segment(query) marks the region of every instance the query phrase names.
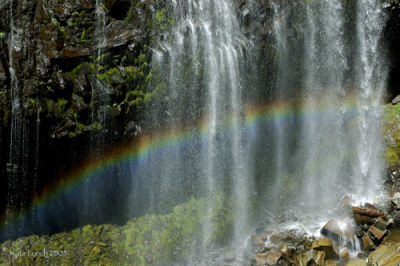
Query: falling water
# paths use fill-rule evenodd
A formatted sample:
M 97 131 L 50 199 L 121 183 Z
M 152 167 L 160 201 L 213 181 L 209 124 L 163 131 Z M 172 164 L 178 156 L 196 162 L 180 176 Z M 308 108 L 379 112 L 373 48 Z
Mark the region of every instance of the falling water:
M 352 195 L 359 200 L 371 199 L 380 194 L 380 182 L 383 172 L 383 164 L 379 157 L 382 151 L 381 134 L 379 130 L 382 100 L 385 84 L 387 70 L 384 62 L 385 58 L 380 45 L 385 18 L 378 1 L 361 1 L 349 3 L 341 0 L 309 1 L 303 5 L 305 15 L 284 17 L 287 8 L 275 6 L 274 13 L 275 20 L 274 24 L 277 59 L 277 99 L 282 98 L 290 104 L 290 96 L 300 99 L 301 115 L 298 119 L 300 125 L 293 125 L 293 118 L 289 115 L 275 122 L 277 135 L 274 153 L 276 157 L 277 168 L 274 199 L 287 189 L 287 184 L 282 181 L 284 171 L 291 167 L 284 167 L 289 164 L 297 169 L 291 173 L 292 182 L 303 186 L 292 196 L 312 214 L 324 219 L 329 215 L 328 210 L 337 206 L 340 196 Z M 304 37 L 303 44 L 290 45 L 293 39 L 293 28 L 300 29 Z M 295 138 L 297 144 L 288 149 L 287 146 Z M 301 70 L 296 70 L 292 65 L 301 65 Z
M 358 159 L 357 178 L 353 179 L 354 184 L 367 184 L 367 186 L 358 186 L 359 193 L 366 193 L 372 195 L 379 193 L 380 182 L 383 171 L 383 160 L 378 157 L 382 152 L 382 145 L 380 128 L 381 122 L 381 112 L 380 107 L 386 86 L 386 76 L 388 71 L 386 63 L 386 58 L 382 51 L 379 41 L 382 35 L 382 30 L 384 27 L 385 17 L 380 6 L 379 2 L 371 0 L 362 0 L 357 7 L 357 39 L 358 45 L 357 54 L 355 86 L 358 91 L 357 104 L 359 119 L 358 127 L 360 132 L 357 145 Z
M 234 3 L 230 1 L 189 1 L 173 1 L 168 11 L 174 14 L 175 21 L 161 43 L 154 48 L 153 65 L 154 76 L 158 77 L 158 82 L 154 81 L 150 87 L 157 89 L 162 84 L 165 88 L 165 98 L 161 99 L 164 104 L 157 104 L 151 107 L 152 113 L 157 113 L 149 118 L 152 122 L 169 130 L 183 126 L 196 127 L 197 121 L 204 120 L 205 127 L 203 135 L 199 135 L 199 142 L 193 144 L 189 151 L 178 149 L 172 154 L 164 154 L 156 168 L 162 180 L 159 193 L 167 198 L 174 194 L 178 187 L 184 187 L 188 190 L 196 190 L 195 194 L 208 198 L 208 212 L 213 214 L 215 206 L 213 199 L 217 194 L 230 191 L 235 195 L 233 204 L 235 212 L 234 237 L 242 237 L 248 223 L 249 211 L 248 194 L 252 186 L 247 160 L 248 150 L 244 135 L 242 91 L 240 68 L 243 60 L 243 56 L 240 49 L 245 42 L 237 21 Z M 207 220 L 203 226 L 203 243 L 208 243 L 217 230 L 212 220 Z M 194 187 L 188 188 L 180 183 L 191 182 Z
M 9 162 L 7 163 L 8 181 L 7 212 L 6 210 L 7 219 L 11 218 L 11 215 L 22 215 L 21 211 L 22 211 L 24 204 L 24 191 L 25 181 L 20 170 L 22 160 L 21 160 L 23 145 L 21 137 L 22 131 L 22 112 L 20 96 L 21 92 L 17 75 L 15 72 L 14 64 L 17 64 L 14 60 L 14 53 L 17 53 L 21 51 L 21 41 L 22 29 L 16 27 L 13 16 L 13 7 L 14 1 L 9 1 L 10 7 L 10 31 L 8 43 L 9 57 L 9 70 L 11 78 L 9 94 L 9 98 L 12 99 L 11 106 L 12 119 L 11 124 L 10 147 Z

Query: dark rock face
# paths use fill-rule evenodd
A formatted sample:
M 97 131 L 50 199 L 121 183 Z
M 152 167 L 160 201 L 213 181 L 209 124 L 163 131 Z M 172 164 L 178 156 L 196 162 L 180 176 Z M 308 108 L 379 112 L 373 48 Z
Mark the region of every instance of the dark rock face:
M 43 1 L 11 0 L 0 2 L 0 176 L 0 217 L 6 212 L 16 214 L 31 203 L 30 195 L 35 195 L 56 178 L 60 180 L 89 154 L 95 152 L 99 154 L 115 143 L 121 142 L 138 134 L 125 134 L 128 122 L 133 121 L 139 126 L 141 118 L 141 109 L 145 103 L 147 84 L 151 78 L 149 65 L 151 61 L 150 41 L 159 29 L 150 25 L 155 13 L 164 7 L 147 0 L 138 5 L 136 1 L 125 1 L 115 0 L 105 1 L 103 6 L 96 6 L 95 0 L 55 0 Z M 20 195 L 10 201 L 7 195 Z M 101 140 L 95 144 L 94 139 Z

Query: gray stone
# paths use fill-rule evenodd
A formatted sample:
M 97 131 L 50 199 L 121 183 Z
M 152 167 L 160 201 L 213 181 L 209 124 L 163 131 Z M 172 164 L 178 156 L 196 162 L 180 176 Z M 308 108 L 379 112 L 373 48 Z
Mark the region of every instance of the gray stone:
M 396 192 L 393 196 L 391 200 L 392 204 L 393 204 L 395 209 L 398 209 L 396 210 L 400 209 L 400 192 Z
M 354 233 L 351 226 L 349 218 L 346 216 L 344 216 L 337 220 L 331 220 L 321 229 L 321 233 L 336 240 L 340 240 L 340 236 L 350 241 L 354 241 Z
M 228 262 L 231 262 L 235 260 L 236 258 L 236 254 L 232 252 L 230 253 L 228 253 L 224 254 L 224 260 Z
M 392 104 L 394 104 L 394 105 L 398 103 L 399 101 L 400 103 L 400 95 L 398 95 L 392 100 Z
M 264 245 L 265 243 L 259 236 L 255 235 L 251 235 L 252 239 L 254 245 L 258 246 L 259 245 Z

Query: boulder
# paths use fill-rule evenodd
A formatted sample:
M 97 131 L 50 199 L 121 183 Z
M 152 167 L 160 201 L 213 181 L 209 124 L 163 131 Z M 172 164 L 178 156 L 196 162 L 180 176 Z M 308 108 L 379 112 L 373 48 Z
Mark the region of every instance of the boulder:
M 120 46 L 131 43 L 131 42 L 138 43 L 142 40 L 142 32 L 134 28 L 126 21 L 122 21 L 116 20 L 118 21 L 112 21 L 107 27 L 107 31 L 106 36 L 108 37 L 93 49 L 108 49 Z
M 338 241 L 340 241 L 341 237 L 345 239 L 350 241 L 354 241 L 354 233 L 351 226 L 349 218 L 346 216 L 344 216 L 337 220 L 331 220 L 321 229 L 321 233 L 328 237 L 332 238 Z
M 352 260 L 345 264 L 344 266 L 367 266 L 367 262 L 365 260 L 359 259 L 356 259 Z
M 379 240 L 377 241 L 381 240 L 387 231 L 388 230 L 381 230 L 373 226 L 371 226 L 367 233 L 368 233 L 369 236 L 374 239 Z
M 257 253 L 256 256 L 257 265 L 261 265 L 259 264 L 263 265 L 267 263 L 267 261 L 268 253 Z
M 378 217 L 378 218 L 374 224 L 372 225 L 376 228 L 380 230 L 385 230 L 390 226 L 390 222 L 387 221 L 381 217 Z
M 399 101 L 400 103 L 400 95 L 398 95 L 392 100 L 392 104 L 394 105 L 398 103 Z
M 344 261 L 346 261 L 350 260 L 350 256 L 348 251 L 347 248 L 343 248 L 339 253 L 340 259 Z
M 377 217 L 382 216 L 384 215 L 383 211 L 380 210 L 375 208 L 367 208 L 357 207 L 353 207 L 353 213 L 355 214 L 359 214 L 371 217 Z
M 251 236 L 253 244 L 257 246 L 259 245 L 263 245 L 265 244 L 264 242 L 259 236 L 255 235 L 252 234 Z
M 369 251 L 375 249 L 376 249 L 376 247 L 374 243 L 370 237 L 369 236 L 365 236 L 362 238 L 363 242 L 363 246 L 365 251 Z
M 318 266 L 324 266 L 325 264 L 326 253 L 323 251 L 310 250 L 300 255 L 296 256 L 295 265 L 298 266 L 309 266 L 313 265 Z
M 393 217 L 393 218 L 395 219 L 393 219 L 396 226 L 399 227 L 400 227 L 400 213 Z
M 398 210 L 400 209 L 400 192 L 396 192 L 393 196 L 391 200 L 392 203 L 395 209 Z
M 90 54 L 89 50 L 88 48 L 84 48 L 78 49 L 70 47 L 67 47 L 62 50 L 62 52 L 61 57 L 68 57 L 68 58 L 84 56 L 89 56 Z
M 268 254 L 266 261 L 268 265 L 274 265 L 278 264 L 279 259 L 282 257 L 282 253 L 278 251 L 274 250 L 271 250 Z
M 371 217 L 358 214 L 354 214 L 354 218 L 356 222 L 357 225 L 367 224 L 372 225 L 375 221 L 375 219 Z
M 288 257 L 290 257 L 294 256 L 296 252 L 296 248 L 291 246 L 287 246 L 285 245 L 282 249 L 281 251 L 288 255 L 290 256 Z
M 325 262 L 325 266 L 335 266 L 340 264 L 340 261 L 336 260 L 326 260 Z
M 374 252 L 369 255 L 368 260 L 371 263 L 376 266 L 398 266 L 400 263 L 400 230 L 394 229 L 383 241 L 383 242 Z
M 288 241 L 292 240 L 292 237 L 289 235 L 285 233 L 281 232 L 282 233 L 279 233 L 275 235 L 273 235 L 270 237 L 270 241 L 275 244 L 283 243 Z
M 327 238 L 321 238 L 323 239 L 315 240 L 312 244 L 312 245 L 310 249 L 313 249 L 319 251 L 324 251 L 326 254 L 326 259 L 334 259 L 332 260 L 338 259 L 340 258 L 339 253 L 337 247 L 333 244 L 331 239 Z

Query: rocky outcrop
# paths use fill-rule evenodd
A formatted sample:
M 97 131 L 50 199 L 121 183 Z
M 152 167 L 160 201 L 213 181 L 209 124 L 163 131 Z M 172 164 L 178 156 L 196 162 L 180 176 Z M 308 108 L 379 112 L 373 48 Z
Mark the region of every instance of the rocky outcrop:
M 20 211 L 31 203 L 30 195 L 37 195 L 50 183 L 61 181 L 64 174 L 80 164 L 89 153 L 96 153 L 99 157 L 114 144 L 126 141 L 140 134 L 144 129 L 142 119 L 143 106 L 157 94 L 146 86 L 151 82 L 156 86 L 158 82 L 150 70 L 152 55 L 150 47 L 161 31 L 168 29 L 165 15 L 155 17 L 165 11 L 163 4 L 152 1 L 125 1 L 121 0 L 107 1 L 96 6 L 96 0 L 55 0 L 43 1 L 11 0 L 1 1 L 0 8 L 0 174 L 0 215 L 4 215 L 7 207 L 9 213 Z M 11 200 L 7 195 L 20 195 Z M 136 126 L 133 130 L 128 127 L 132 123 Z M 16 184 L 26 184 L 22 187 Z

